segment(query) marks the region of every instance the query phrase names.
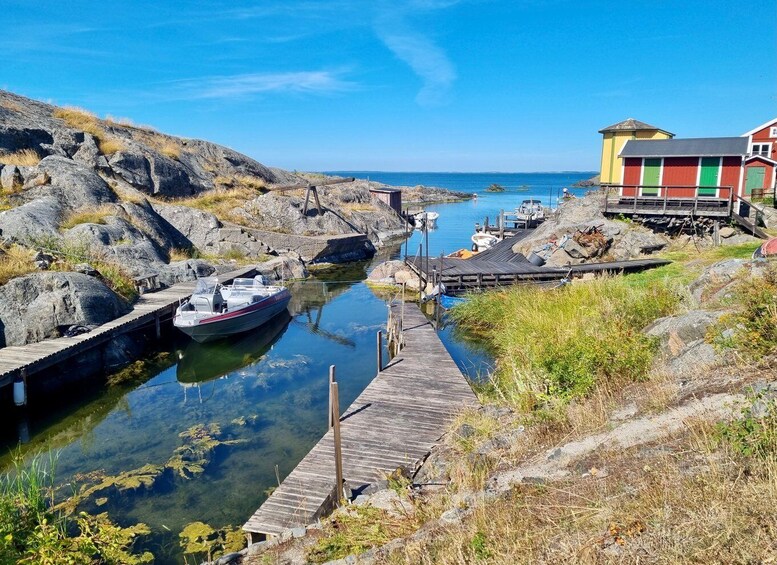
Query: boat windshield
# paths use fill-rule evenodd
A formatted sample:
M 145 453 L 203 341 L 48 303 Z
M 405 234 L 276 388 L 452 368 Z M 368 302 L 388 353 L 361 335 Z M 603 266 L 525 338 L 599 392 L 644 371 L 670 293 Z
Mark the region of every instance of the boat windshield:
M 235 278 L 232 285 L 233 289 L 237 289 L 252 288 L 254 285 L 254 278 Z
M 216 290 L 218 285 L 218 281 L 217 277 L 205 277 L 197 280 L 195 289 L 194 294 L 214 294 Z

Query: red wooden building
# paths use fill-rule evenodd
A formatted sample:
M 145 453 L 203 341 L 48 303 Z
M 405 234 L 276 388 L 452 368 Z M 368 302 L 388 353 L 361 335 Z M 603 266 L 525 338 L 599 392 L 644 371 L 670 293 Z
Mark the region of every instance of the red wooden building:
M 744 195 L 757 195 L 772 192 L 777 184 L 777 117 L 744 134 L 748 141 L 749 149 L 745 164 Z
M 620 195 L 626 197 L 691 198 L 700 197 L 726 199 L 733 199 L 742 194 L 745 161 L 748 155 L 748 139 L 743 137 L 652 140 L 629 140 L 620 154 L 624 164 L 623 181 Z

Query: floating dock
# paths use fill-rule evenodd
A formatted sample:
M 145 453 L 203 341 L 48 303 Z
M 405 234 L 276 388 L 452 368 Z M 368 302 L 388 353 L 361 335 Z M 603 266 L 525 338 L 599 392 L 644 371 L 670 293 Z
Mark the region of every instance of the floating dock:
M 420 464 L 443 435 L 455 416 L 462 408 L 479 405 L 476 396 L 443 345 L 432 326 L 414 303 L 406 303 L 404 307 L 404 348 L 376 377 L 340 418 L 342 453 L 345 480 L 352 491 L 357 492 L 402 467 L 413 470 Z M 279 534 L 288 529 L 313 523 L 332 509 L 335 480 L 334 432 L 330 429 L 242 527 L 253 541 Z
M 24 345 L 0 348 L 0 387 L 10 385 L 17 374 L 24 370 L 28 378 L 39 372 L 105 343 L 120 335 L 154 324 L 159 328 L 160 322 L 171 318 L 180 300 L 188 298 L 194 289 L 195 281 L 177 284 L 157 292 L 142 295 L 134 305 L 133 310 L 127 314 L 104 324 L 87 333 L 72 337 L 62 337 Z M 250 276 L 257 270 L 254 266 L 248 266 L 219 276 L 220 281 L 227 282 L 239 277 Z

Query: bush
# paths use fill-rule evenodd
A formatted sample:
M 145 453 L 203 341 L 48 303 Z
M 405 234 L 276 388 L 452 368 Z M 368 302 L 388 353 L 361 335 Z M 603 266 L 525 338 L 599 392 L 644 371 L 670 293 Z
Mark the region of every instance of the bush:
M 734 313 L 723 318 L 715 328 L 716 340 L 726 346 L 732 347 L 751 360 L 756 361 L 765 356 L 777 353 L 777 266 L 771 264 L 762 277 L 750 277 L 740 281 L 734 289 L 732 305 L 736 308 Z M 725 339 L 721 338 L 726 328 L 731 328 L 731 336 Z

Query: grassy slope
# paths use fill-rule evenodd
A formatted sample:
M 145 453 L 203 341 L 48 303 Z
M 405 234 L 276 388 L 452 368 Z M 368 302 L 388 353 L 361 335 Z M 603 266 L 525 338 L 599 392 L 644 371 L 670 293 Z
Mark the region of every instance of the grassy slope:
M 499 360 L 497 371 L 479 393 L 485 402 L 514 408 L 513 416 L 498 418 L 478 412 L 463 413 L 447 438 L 451 481 L 445 489 L 414 497 L 415 510 L 402 525 L 377 517 L 351 512 L 328 523 L 309 556 L 321 562 L 373 547 L 439 516 L 442 511 L 460 504 L 461 496 L 483 487 L 489 474 L 529 461 L 549 448 L 613 427 L 612 410 L 633 403 L 640 414 L 660 413 L 682 400 L 676 378 L 652 367 L 655 345 L 638 331 L 655 318 L 684 308 L 688 300 L 687 285 L 707 266 L 722 259 L 750 257 L 753 245 L 699 251 L 671 251 L 672 265 L 639 274 L 576 285 L 558 292 L 522 288 L 486 293 L 455 313 L 456 318 L 493 343 Z M 395 563 L 682 562 L 752 562 L 776 557 L 777 521 L 772 510 L 777 502 L 777 416 L 717 426 L 690 421 L 685 432 L 657 444 L 616 451 L 601 450 L 577 464 L 571 478 L 545 484 L 523 484 L 496 501 L 475 503 L 473 513 L 460 525 L 445 527 L 416 541 L 410 541 L 378 561 Z M 759 344 L 759 362 L 742 370 L 731 367 L 729 389 L 739 391 L 748 379 L 773 378 L 773 365 L 763 364 L 762 355 L 777 353 L 777 335 L 768 332 L 777 325 L 777 277 L 762 284 L 746 283 L 736 292 L 746 306 L 734 313 L 732 322 L 750 333 L 735 346 L 746 349 L 756 331 L 765 332 Z M 527 428 L 520 440 L 507 447 L 493 447 L 493 437 L 521 424 Z M 696 393 L 713 388 L 708 375 L 690 375 L 701 384 Z M 467 438 L 456 433 L 462 423 L 470 425 Z M 756 452 L 742 447 L 754 441 L 763 448 Z

